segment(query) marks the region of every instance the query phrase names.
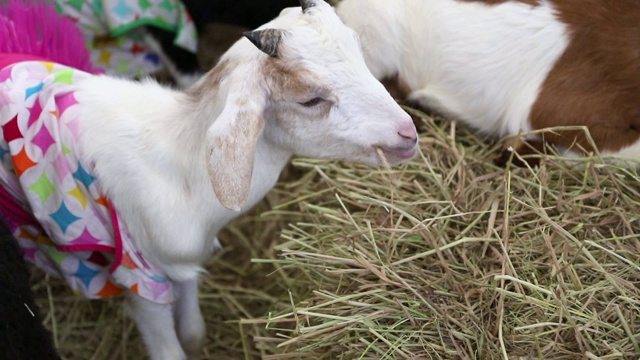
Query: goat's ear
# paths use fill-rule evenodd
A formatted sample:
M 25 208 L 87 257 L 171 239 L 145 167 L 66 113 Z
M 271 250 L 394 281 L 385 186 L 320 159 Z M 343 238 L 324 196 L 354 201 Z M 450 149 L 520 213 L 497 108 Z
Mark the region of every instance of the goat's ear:
M 230 91 L 222 112 L 209 128 L 206 135 L 207 147 L 207 168 L 216 196 L 221 204 L 226 208 L 233 211 L 240 211 L 248 198 L 252 177 L 255 148 L 259 137 L 264 127 L 264 110 L 267 99 L 267 91 L 262 88 L 261 93 L 250 96 L 246 95 L 247 87 L 239 86 L 236 91 Z

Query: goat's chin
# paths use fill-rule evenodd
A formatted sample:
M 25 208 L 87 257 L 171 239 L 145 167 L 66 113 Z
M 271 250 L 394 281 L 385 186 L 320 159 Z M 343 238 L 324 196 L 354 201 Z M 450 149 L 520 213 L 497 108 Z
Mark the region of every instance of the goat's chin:
M 417 148 L 400 151 L 392 151 L 381 149 L 376 147 L 372 150 L 358 155 L 353 155 L 336 159 L 339 160 L 361 164 L 372 167 L 376 167 L 396 166 L 410 161 L 417 156 Z
M 376 152 L 375 156 L 378 166 L 393 166 L 402 164 L 410 161 L 415 158 L 418 152 L 417 147 L 405 148 L 386 148 L 376 147 Z

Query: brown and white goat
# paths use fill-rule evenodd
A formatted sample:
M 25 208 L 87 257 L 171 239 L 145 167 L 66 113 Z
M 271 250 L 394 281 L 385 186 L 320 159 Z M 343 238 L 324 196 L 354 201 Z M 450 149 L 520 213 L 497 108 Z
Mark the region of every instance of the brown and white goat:
M 502 136 L 558 127 L 556 131 L 544 132 L 544 139 L 570 154 L 585 154 L 594 150 L 592 144 L 603 154 L 640 161 L 640 2 L 633 0 L 604 1 L 595 0 L 342 0 L 336 10 L 345 23 L 359 34 L 368 66 L 374 75 L 394 87 L 409 102 L 453 117 L 483 134 Z M 528 140 L 539 144 L 539 137 L 533 134 Z M 580 127 L 586 127 L 593 143 L 586 134 Z M 523 144 L 519 149 L 527 152 Z

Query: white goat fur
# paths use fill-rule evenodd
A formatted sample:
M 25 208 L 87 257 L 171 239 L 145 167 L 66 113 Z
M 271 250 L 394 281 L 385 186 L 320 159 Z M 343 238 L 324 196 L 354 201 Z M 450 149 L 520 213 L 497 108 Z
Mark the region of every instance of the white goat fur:
M 80 153 L 101 183 L 102 190 L 112 201 L 144 256 L 165 272 L 175 284 L 176 303 L 172 305 L 156 304 L 142 298 L 129 296 L 129 313 L 136 321 L 152 359 L 182 359 L 200 354 L 204 339 L 204 324 L 197 301 L 197 279 L 202 264 L 218 245 L 216 234 L 229 221 L 256 203 L 273 187 L 282 169 L 293 154 L 323 158 L 348 160 L 373 165 L 381 165 L 375 147 L 382 147 L 391 163 L 406 161 L 415 155 L 416 134 L 411 120 L 366 68 L 355 34 L 343 25 L 328 4 L 318 1 L 303 13 L 300 8 L 285 9 L 280 16 L 262 27 L 285 30 L 277 58 L 267 56 L 243 37 L 221 59 L 218 66 L 186 92 L 170 90 L 150 81 L 140 83 L 100 76 L 79 82 L 76 97 L 91 113 L 82 115 Z M 295 72 L 297 81 L 305 86 L 289 89 L 287 83 L 279 88 L 273 72 L 265 71 L 267 64 L 278 64 Z M 300 104 L 316 97 L 324 99 L 317 105 L 306 107 Z M 213 173 L 211 179 L 206 168 L 207 161 Z

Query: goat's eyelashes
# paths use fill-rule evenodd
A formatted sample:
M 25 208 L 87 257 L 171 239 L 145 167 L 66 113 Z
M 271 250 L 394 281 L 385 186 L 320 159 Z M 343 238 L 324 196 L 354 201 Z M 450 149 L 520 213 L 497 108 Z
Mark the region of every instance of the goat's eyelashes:
M 319 97 L 315 97 L 317 98 L 313 98 L 305 102 L 302 102 L 299 104 L 305 107 L 312 107 L 317 105 L 324 101 L 325 100 Z

